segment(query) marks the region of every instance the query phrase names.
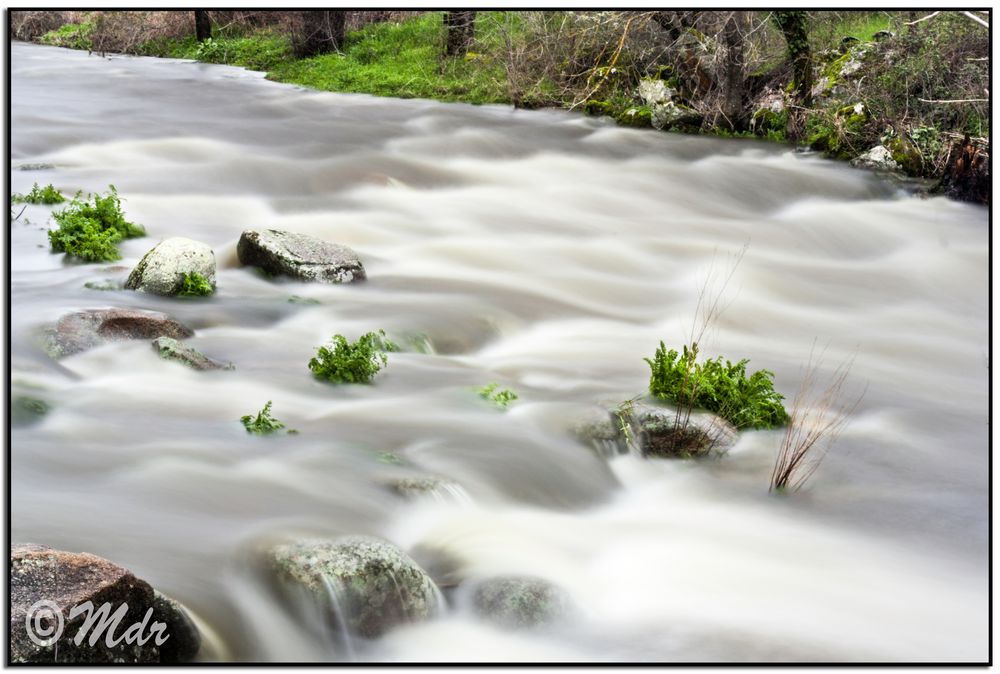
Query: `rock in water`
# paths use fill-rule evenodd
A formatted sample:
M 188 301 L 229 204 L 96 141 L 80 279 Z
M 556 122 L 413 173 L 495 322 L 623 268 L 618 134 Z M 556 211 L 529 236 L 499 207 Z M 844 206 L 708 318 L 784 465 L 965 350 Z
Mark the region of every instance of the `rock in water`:
M 883 145 L 879 145 L 872 148 L 861 155 L 851 160 L 851 165 L 860 168 L 864 168 L 887 171 L 894 171 L 900 168 L 899 164 L 893 159 L 892 152 Z
M 532 577 L 513 576 L 493 578 L 479 583 L 475 588 L 473 596 L 473 606 L 482 616 L 504 627 L 511 628 L 528 628 L 550 623 L 567 612 L 569 604 L 568 597 L 564 591 L 546 580 Z
M 363 265 L 354 251 L 344 246 L 323 241 L 307 235 L 279 230 L 249 230 L 243 232 L 237 246 L 237 254 L 241 264 L 258 267 L 270 274 L 289 276 L 299 280 L 329 283 L 349 283 L 364 280 L 366 275 Z
M 161 358 L 177 361 L 197 370 L 233 369 L 231 367 L 210 359 L 199 351 L 171 337 L 159 337 L 152 341 L 152 346 Z
M 181 291 L 185 275 L 195 273 L 204 278 L 215 289 L 216 262 L 213 250 L 206 244 L 183 237 L 172 237 L 162 241 L 149 251 L 145 255 L 131 272 L 125 284 L 126 289 L 168 296 L 175 296 Z
M 48 335 L 46 349 L 52 357 L 57 358 L 78 353 L 111 341 L 122 341 L 132 339 L 150 339 L 162 336 L 178 339 L 193 336 L 193 330 L 165 314 L 158 312 L 131 309 L 112 308 L 79 311 L 62 316 Z
M 95 555 L 60 551 L 45 546 L 26 544 L 11 547 L 10 624 L 10 661 L 17 663 L 171 663 L 192 660 L 200 646 L 200 636 L 193 623 L 178 603 L 154 592 L 150 585 L 127 570 Z M 92 646 L 89 641 L 101 623 L 100 619 L 94 622 L 77 645 L 73 640 L 87 621 L 87 611 L 82 612 L 71 618 L 71 608 L 92 602 L 95 617 L 105 603 L 109 603 L 108 626 Z M 115 646 L 109 646 L 105 638 L 109 630 L 114 630 L 113 641 L 125 636 L 134 625 L 142 625 L 139 638 L 122 638 Z M 160 646 L 156 642 L 157 622 L 164 624 L 161 635 L 167 638 Z M 122 605 L 127 607 L 116 624 L 114 617 Z
M 438 606 L 438 591 L 428 575 L 406 554 L 391 544 L 375 538 L 357 536 L 332 540 L 307 540 L 275 547 L 270 551 L 269 560 L 275 572 L 285 587 L 306 595 L 317 605 L 328 619 L 332 628 L 368 638 L 378 637 L 396 624 L 419 621 L 428 618 Z

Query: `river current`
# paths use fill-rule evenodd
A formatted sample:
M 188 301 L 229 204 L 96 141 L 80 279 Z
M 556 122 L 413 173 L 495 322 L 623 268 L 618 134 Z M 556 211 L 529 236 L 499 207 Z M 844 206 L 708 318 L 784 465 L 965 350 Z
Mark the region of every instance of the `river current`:
M 981 207 L 912 195 L 903 184 L 783 147 L 627 129 L 576 114 L 323 93 L 266 81 L 259 72 L 173 60 L 115 57 L 16 43 L 11 50 L 12 190 L 53 183 L 65 193 L 118 187 L 128 218 L 145 226 L 149 236 L 124 242 L 120 264 L 72 264 L 47 249 L 48 206 L 29 206 L 11 228 L 11 384 L 52 405 L 42 421 L 11 430 L 11 531 L 13 540 L 106 556 L 185 604 L 206 630 L 206 660 L 335 660 L 347 657 L 309 639 L 267 591 L 252 562 L 262 545 L 297 534 L 372 534 L 428 557 L 452 560 L 470 577 L 527 573 L 556 582 L 573 598 L 567 618 L 538 630 L 504 631 L 457 604 L 426 623 L 402 627 L 352 650 L 361 661 L 781 661 L 986 660 L 988 634 L 988 212 Z M 571 434 L 574 422 L 597 402 L 642 394 L 650 374 L 644 361 L 662 340 L 678 348 L 690 335 L 702 286 L 723 278 L 746 247 L 723 293 L 725 310 L 699 343 L 703 351 L 774 371 L 776 388 L 792 399 L 811 353 L 823 352 L 823 375 L 853 357 L 846 396 L 865 395 L 820 469 L 802 492 L 778 498 L 767 491 L 781 431 L 746 432 L 726 457 L 708 462 L 602 458 Z M 111 344 L 55 362 L 40 348 L 40 333 L 68 311 L 113 306 L 163 310 L 196 329 L 190 344 L 236 369 L 202 374 L 158 358 L 146 340 Z M 234 248 L 242 230 L 289 229 L 347 245 L 360 253 L 369 277 L 364 284 L 330 286 L 269 279 L 238 265 Z M 150 246 L 173 235 L 211 244 L 219 262 L 217 295 L 190 301 L 86 288 L 85 282 L 121 281 Z M 336 332 L 352 337 L 379 328 L 404 345 L 371 386 L 331 386 L 312 379 L 305 363 Z M 392 478 L 443 474 L 462 487 L 437 499 L 403 500 L 384 486 Z M 297 435 L 250 437 L 237 420 L 268 402 Z M 519 400 L 503 412 L 480 400 L 474 390 L 493 380 L 517 392 Z

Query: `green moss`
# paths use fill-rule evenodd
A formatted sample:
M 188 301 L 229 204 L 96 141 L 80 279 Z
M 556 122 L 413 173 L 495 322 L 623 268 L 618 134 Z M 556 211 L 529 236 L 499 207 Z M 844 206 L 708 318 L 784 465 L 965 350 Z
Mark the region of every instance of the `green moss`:
M 11 197 L 11 203 L 27 203 L 39 205 L 50 205 L 64 202 L 65 198 L 60 191 L 50 184 L 41 189 L 37 183 L 34 183 L 32 188 L 27 195 L 19 194 L 13 194 Z
M 48 231 L 48 235 L 52 249 L 89 262 L 118 260 L 121 256 L 116 245 L 124 239 L 145 236 L 145 230 L 140 226 L 126 220 L 121 207 L 121 200 L 112 184 L 107 195 L 91 195 L 93 201 L 81 200 L 79 192 L 65 209 L 53 213 L 53 218 L 58 225 L 57 229 Z
M 612 109 L 612 105 L 608 101 L 592 100 L 587 100 L 583 107 L 585 114 L 596 116 L 608 115 Z
M 509 389 L 500 389 L 499 384 L 495 382 L 491 382 L 477 391 L 480 397 L 491 402 L 500 409 L 505 409 L 513 402 L 518 399 L 518 395 Z
M 309 361 L 308 366 L 316 378 L 335 383 L 368 383 L 388 362 L 385 353 L 389 351 L 398 350 L 398 347 L 386 338 L 383 330 L 363 334 L 357 341 L 351 343 L 342 335 L 338 334 L 333 336 L 331 344 L 317 348 L 317 355 Z
M 31 396 L 23 395 L 13 396 L 11 403 L 11 423 L 15 426 L 22 426 L 31 424 L 36 422 L 49 413 L 51 408 L 45 401 Z
M 648 107 L 644 106 L 629 107 L 615 118 L 619 125 L 642 128 L 652 126 L 652 112 Z
M 177 294 L 180 297 L 196 297 L 207 296 L 213 294 L 215 289 L 208 280 L 197 272 L 190 272 L 184 274 L 181 284 L 181 288 Z
M 682 355 L 672 349 L 667 351 L 662 341 L 653 359 L 645 359 L 651 370 L 649 390 L 656 397 L 690 409 L 700 408 L 713 412 L 730 422 L 737 428 L 766 428 L 783 425 L 790 418 L 782 404 L 783 396 L 773 389 L 773 373 L 762 369 L 747 376 L 746 367 L 749 361 L 744 359 L 736 363 L 718 358 L 697 362 L 698 348 L 684 346 Z
M 887 141 L 886 146 L 891 154 L 893 159 L 907 174 L 916 176 L 922 174 L 923 162 L 920 151 L 916 145 L 904 136 L 897 136 Z

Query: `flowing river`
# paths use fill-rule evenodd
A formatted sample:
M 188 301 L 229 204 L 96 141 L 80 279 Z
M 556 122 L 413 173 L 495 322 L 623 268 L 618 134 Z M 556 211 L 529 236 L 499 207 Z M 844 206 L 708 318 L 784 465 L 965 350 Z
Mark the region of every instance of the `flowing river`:
M 47 249 L 48 206 L 29 206 L 10 231 L 12 389 L 47 400 L 52 410 L 35 424 L 12 428 L 11 449 L 11 539 L 106 556 L 185 604 L 206 630 L 205 660 L 514 661 L 986 660 L 988 633 L 988 210 L 939 198 L 918 198 L 901 183 L 779 146 L 626 129 L 577 114 L 324 93 L 266 81 L 259 72 L 173 60 L 115 57 L 16 43 L 12 46 L 12 190 L 52 183 L 67 194 L 118 187 L 128 218 L 145 226 L 149 236 L 124 242 L 118 264 L 72 264 Z M 658 341 L 678 347 L 689 338 L 705 281 L 726 307 L 700 342 L 701 351 L 774 371 L 776 388 L 791 402 L 811 354 L 823 353 L 823 376 L 853 357 L 845 398 L 864 397 L 812 481 L 795 495 L 767 493 L 781 431 L 746 432 L 725 458 L 703 461 L 603 458 L 571 434 L 575 420 L 597 402 L 644 393 Z M 253 561 L 263 545 L 297 535 L 371 534 L 393 541 L 427 565 L 444 559 L 470 577 L 526 573 L 556 582 L 573 600 L 565 619 L 535 630 L 503 631 L 456 601 L 429 622 L 401 627 L 343 653 L 308 637 L 269 592 Z M 201 373 L 158 358 L 147 341 L 117 342 L 54 362 L 40 347 L 40 333 L 68 311 L 111 306 L 163 310 L 196 329 L 190 344 L 236 369 Z M 238 264 L 234 248 L 242 230 L 289 229 L 348 245 L 360 254 L 369 275 L 364 284 L 333 286 L 268 279 Z M 150 246 L 173 235 L 211 244 L 219 262 L 218 293 L 205 301 L 85 288 L 85 282 L 121 281 Z M 370 386 L 332 386 L 313 379 L 306 362 L 336 332 L 352 337 L 381 328 L 405 347 Z M 384 486 L 392 478 L 443 475 L 460 485 L 434 499 L 404 500 Z M 249 436 L 238 419 L 268 402 L 297 435 Z M 519 400 L 504 412 L 479 399 L 474 389 L 494 381 L 517 392 Z

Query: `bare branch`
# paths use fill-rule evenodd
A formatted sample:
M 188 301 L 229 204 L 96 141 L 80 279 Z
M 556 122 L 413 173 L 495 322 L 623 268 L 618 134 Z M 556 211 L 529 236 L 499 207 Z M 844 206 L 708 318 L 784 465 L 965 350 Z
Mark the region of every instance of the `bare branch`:
M 973 103 L 990 102 L 990 99 L 954 99 L 950 100 L 934 99 L 926 99 L 918 98 L 917 100 L 925 103 L 946 104 Z
M 903 25 L 914 25 L 932 18 L 940 14 L 940 11 L 936 11 L 922 18 L 916 20 L 912 22 L 908 22 Z
M 989 27 L 989 23 L 978 17 L 972 13 L 968 11 L 962 11 L 961 13 L 971 19 L 980 24 L 988 29 Z

